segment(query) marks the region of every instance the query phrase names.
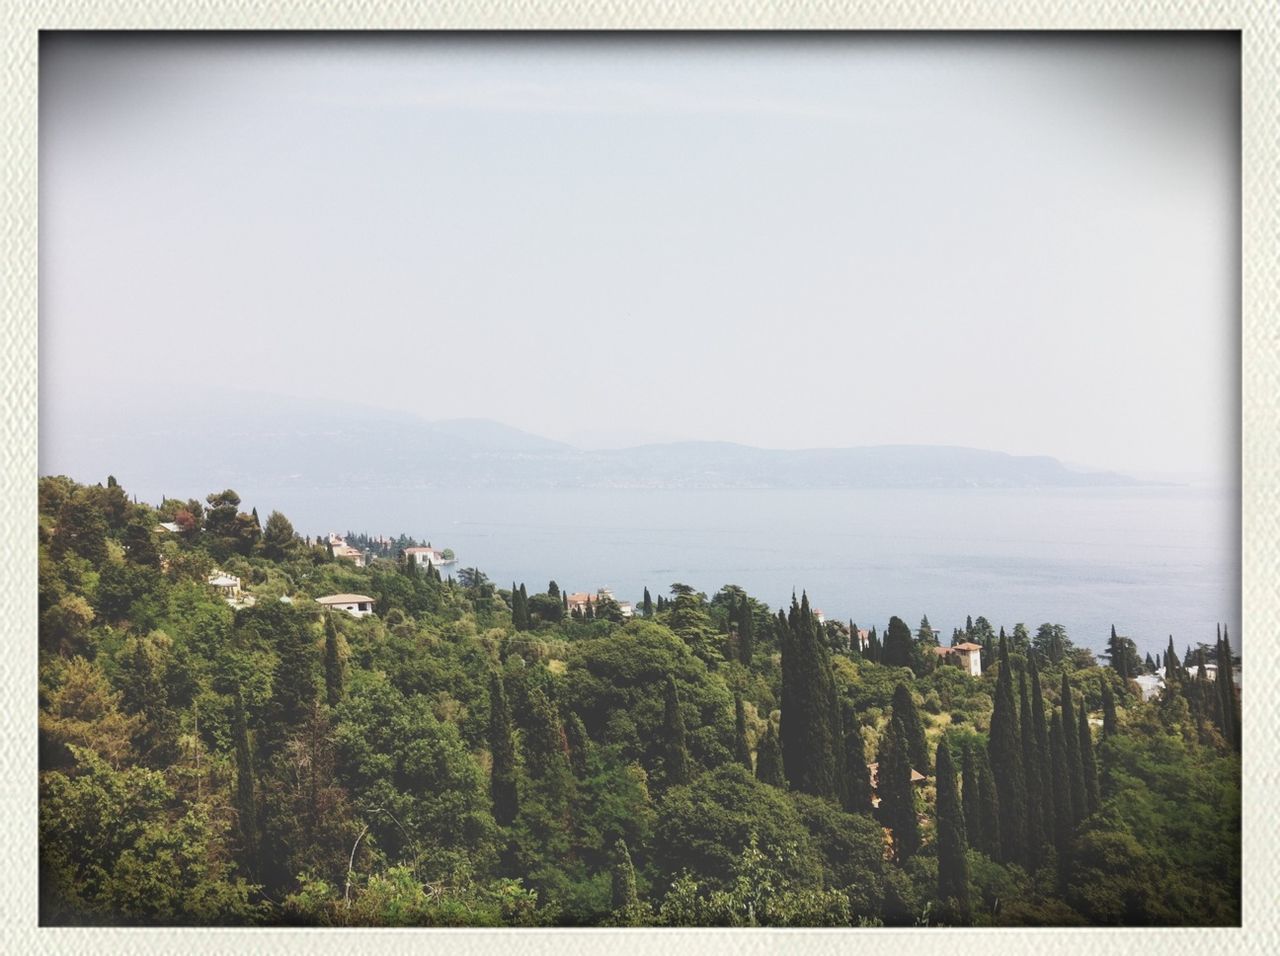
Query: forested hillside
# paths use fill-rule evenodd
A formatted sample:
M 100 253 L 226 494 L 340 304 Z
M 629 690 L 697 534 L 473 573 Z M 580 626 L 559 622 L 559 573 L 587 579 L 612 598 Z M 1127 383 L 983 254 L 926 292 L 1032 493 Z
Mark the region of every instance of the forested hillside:
M 596 582 L 517 582 L 506 590 L 472 567 L 446 579 L 389 555 L 356 568 L 273 512 L 263 522 L 228 489 L 199 500 L 138 504 L 112 479 L 95 487 L 52 476 L 40 480 L 40 840 L 42 921 L 53 924 L 865 926 L 869 925 L 1230 925 L 1240 923 L 1240 715 L 1228 635 L 1205 635 L 1210 654 L 1163 655 L 1164 690 L 1146 702 L 1133 678 L 1145 665 L 1114 633 L 1103 665 L 1054 624 L 997 633 L 981 616 L 943 642 L 983 646 L 980 678 L 949 663 L 926 619 L 915 632 L 896 616 L 862 648 L 855 622 L 819 622 L 803 594 L 776 610 L 729 584 L 711 596 L 665 581 L 638 599 L 634 619 L 607 597 L 572 615 L 567 596 Z M 375 613 L 360 618 L 315 602 L 324 595 L 369 596 Z M 241 585 L 234 595 L 209 583 L 215 571 Z

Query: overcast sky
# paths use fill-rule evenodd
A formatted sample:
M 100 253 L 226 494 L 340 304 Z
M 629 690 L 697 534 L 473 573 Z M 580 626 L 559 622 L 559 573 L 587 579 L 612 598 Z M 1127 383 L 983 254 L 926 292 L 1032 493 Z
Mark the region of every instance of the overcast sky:
M 720 439 L 776 448 L 929 442 L 996 449 L 1133 472 L 1234 473 L 1238 444 L 1239 59 L 1235 36 L 849 37 L 186 37 L 47 34 L 41 49 L 40 179 L 41 429 L 59 429 L 62 409 L 207 384 L 358 401 L 437 418 L 485 417 L 590 448 L 675 439 Z

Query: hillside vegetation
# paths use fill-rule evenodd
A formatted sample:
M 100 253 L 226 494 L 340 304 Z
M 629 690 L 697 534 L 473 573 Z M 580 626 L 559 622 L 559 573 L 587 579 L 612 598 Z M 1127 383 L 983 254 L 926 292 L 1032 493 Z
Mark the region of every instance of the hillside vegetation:
M 676 582 L 638 600 L 634 619 L 605 596 L 584 615 L 567 612 L 567 593 L 592 583 L 497 586 L 475 567 L 446 579 L 388 556 L 360 569 L 296 533 L 284 515 L 245 513 L 230 489 L 196 500 L 136 504 L 113 479 L 93 487 L 49 476 L 40 481 L 40 901 L 45 924 L 248 924 L 330 926 L 751 925 L 1231 925 L 1240 923 L 1240 704 L 1231 680 L 1209 681 L 1203 663 L 1165 655 L 1165 690 L 1147 703 L 1130 677 L 1142 667 L 1123 638 L 1112 638 L 1105 667 L 1053 624 L 996 634 L 981 616 L 952 637 L 984 646 L 981 678 L 945 662 L 926 619 L 915 633 L 896 617 L 863 648 L 855 622 L 818 622 L 803 593 L 787 609 L 771 609 L 730 584 L 710 597 Z M 326 594 L 368 595 L 375 614 L 358 618 L 315 602 Z M 215 571 L 239 578 L 244 592 L 233 606 L 208 581 Z M 1224 675 L 1232 665 L 1228 639 L 1210 645 Z

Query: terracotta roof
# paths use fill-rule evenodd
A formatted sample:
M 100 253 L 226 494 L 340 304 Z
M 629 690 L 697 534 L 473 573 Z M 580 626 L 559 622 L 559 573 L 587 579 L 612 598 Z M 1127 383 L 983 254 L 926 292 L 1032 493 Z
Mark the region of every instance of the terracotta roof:
M 326 605 L 331 605 L 355 603 L 373 603 L 374 599 L 368 596 L 356 594 L 335 594 L 316 598 L 317 602 Z
M 870 772 L 870 780 L 872 788 L 876 789 L 878 785 L 878 762 L 873 762 L 868 764 L 868 768 Z M 918 784 L 926 781 L 926 777 L 914 769 L 911 769 L 911 780 L 912 784 Z
M 982 646 L 978 644 L 970 642 L 966 642 L 954 646 L 956 650 L 965 650 L 970 651 L 977 650 L 981 650 Z

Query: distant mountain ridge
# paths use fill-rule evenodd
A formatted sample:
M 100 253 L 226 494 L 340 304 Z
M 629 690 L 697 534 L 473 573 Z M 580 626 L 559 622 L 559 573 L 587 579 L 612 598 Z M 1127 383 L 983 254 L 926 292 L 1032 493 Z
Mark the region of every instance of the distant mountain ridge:
M 315 488 L 382 487 L 392 490 L 438 487 L 497 488 L 1004 488 L 1114 486 L 1141 484 L 1118 473 L 1072 469 L 1047 456 L 1022 456 L 964 447 L 897 445 L 789 450 L 765 449 L 725 442 L 675 442 L 606 450 L 584 450 L 486 419 L 425 420 L 411 414 L 338 403 L 328 404 L 231 392 L 214 400 L 163 401 L 150 408 L 124 409 L 117 405 L 76 411 L 56 408 L 50 419 L 42 418 L 40 469 L 43 474 L 64 473 L 81 480 L 102 480 L 109 471 L 131 488 L 181 491 L 194 488 L 289 485 Z

